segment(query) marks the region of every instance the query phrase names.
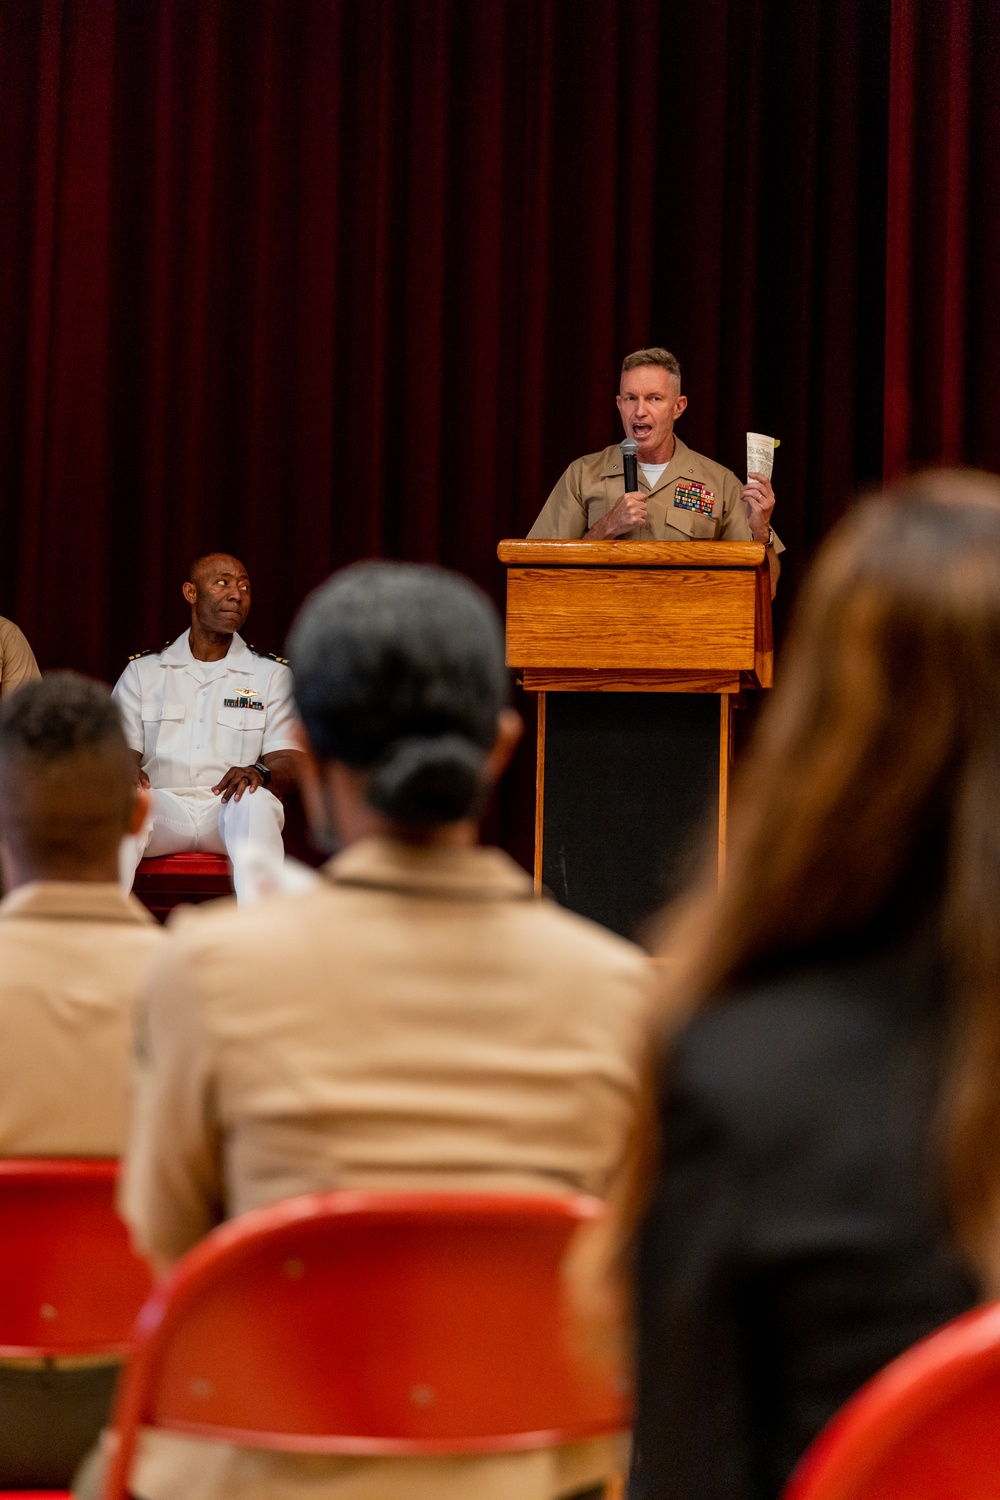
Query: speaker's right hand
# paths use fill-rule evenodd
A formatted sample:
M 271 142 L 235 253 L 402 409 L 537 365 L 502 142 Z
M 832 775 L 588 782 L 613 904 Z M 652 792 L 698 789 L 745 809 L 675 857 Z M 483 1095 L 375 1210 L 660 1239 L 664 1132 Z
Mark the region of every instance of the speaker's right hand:
M 635 491 L 624 494 L 614 507 L 586 533 L 586 539 L 596 540 L 616 537 L 648 523 L 648 498 L 643 492 Z

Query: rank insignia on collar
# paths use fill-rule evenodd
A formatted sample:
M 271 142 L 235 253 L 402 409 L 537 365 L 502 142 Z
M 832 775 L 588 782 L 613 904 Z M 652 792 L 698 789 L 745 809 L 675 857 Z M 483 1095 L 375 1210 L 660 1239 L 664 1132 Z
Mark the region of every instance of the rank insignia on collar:
M 251 689 L 247 689 L 230 698 L 224 698 L 223 706 L 227 708 L 246 709 L 261 711 L 265 710 L 262 698 Z
M 675 485 L 673 506 L 703 514 L 712 514 L 714 506 L 714 493 L 701 483 L 695 480 L 680 481 Z

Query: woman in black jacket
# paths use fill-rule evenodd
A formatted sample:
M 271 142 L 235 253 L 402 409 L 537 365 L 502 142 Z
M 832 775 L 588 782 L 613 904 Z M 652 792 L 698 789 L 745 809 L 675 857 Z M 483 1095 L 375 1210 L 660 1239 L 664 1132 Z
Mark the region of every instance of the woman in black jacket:
M 805 1447 L 844 1401 L 888 1360 L 981 1297 L 989 1287 L 1000 1170 L 1000 481 L 983 474 L 941 471 L 913 478 L 853 511 L 826 545 L 803 594 L 781 674 L 733 798 L 728 876 L 721 892 L 708 879 L 673 915 L 665 945 L 674 976 L 670 1008 L 688 1016 L 665 1050 L 658 1078 L 659 1155 L 646 1188 L 637 1262 L 639 1398 L 632 1494 L 639 1500 L 774 1500 Z

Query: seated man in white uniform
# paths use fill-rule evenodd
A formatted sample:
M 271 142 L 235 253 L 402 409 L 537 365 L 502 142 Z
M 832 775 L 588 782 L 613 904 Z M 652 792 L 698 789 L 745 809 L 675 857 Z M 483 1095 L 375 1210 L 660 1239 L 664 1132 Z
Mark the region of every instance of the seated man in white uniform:
M 214 553 L 195 562 L 182 592 L 191 609 L 191 627 L 163 651 L 133 658 L 113 689 L 128 744 L 137 758 L 139 785 L 150 788 L 152 812 L 141 833 L 122 844 L 122 882 L 129 890 L 140 859 L 188 851 L 228 854 L 239 901 L 282 879 L 284 814 L 279 795 L 298 781 L 291 673 L 280 659 L 252 651 L 237 633 L 250 612 L 250 581 L 242 564 L 228 554 Z

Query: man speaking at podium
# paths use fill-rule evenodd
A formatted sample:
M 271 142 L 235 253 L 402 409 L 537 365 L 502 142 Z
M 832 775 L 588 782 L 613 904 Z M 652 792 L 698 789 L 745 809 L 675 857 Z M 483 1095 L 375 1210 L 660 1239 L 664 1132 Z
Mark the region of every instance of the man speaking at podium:
M 633 352 L 623 362 L 617 404 L 626 434 L 636 445 L 637 487 L 625 490 L 625 454 L 616 444 L 571 462 L 554 488 L 528 534 L 529 539 L 547 539 L 700 541 L 704 540 L 757 541 L 766 545 L 773 595 L 780 569 L 778 554 L 785 549 L 769 525 L 775 499 L 769 479 L 753 472 L 744 486 L 733 472 L 688 448 L 674 433 L 674 424 L 688 404 L 681 392 L 680 364 L 668 350 L 654 347 Z

